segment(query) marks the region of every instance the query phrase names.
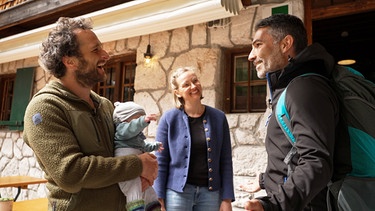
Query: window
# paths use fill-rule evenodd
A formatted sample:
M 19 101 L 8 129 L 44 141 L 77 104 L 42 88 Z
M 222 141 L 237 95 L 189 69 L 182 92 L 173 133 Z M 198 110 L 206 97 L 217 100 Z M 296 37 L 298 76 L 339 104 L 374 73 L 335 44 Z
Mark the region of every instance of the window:
M 225 50 L 225 61 L 226 66 L 225 71 L 225 78 L 224 82 L 225 86 L 224 97 L 225 112 L 230 113 L 259 112 L 264 112 L 266 109 L 266 96 L 267 92 L 266 87 L 266 79 L 260 79 L 257 77 L 257 73 L 253 64 L 248 61 L 248 55 L 252 48 L 247 47 L 245 48 L 233 49 L 229 49 Z
M 35 68 L 31 67 L 25 68 L 18 69 L 16 74 L 1 76 L 0 79 L 1 102 L 0 105 L 0 127 L 7 127 L 11 130 L 23 130 L 23 120 L 26 108 L 32 96 L 32 92 L 34 77 Z
M 135 93 L 134 87 L 134 83 L 136 66 L 135 54 L 131 56 L 127 56 L 115 58 L 111 58 L 110 63 L 107 63 L 105 67 L 107 74 L 107 81 L 98 83 L 96 87 L 95 86 L 93 90 L 100 95 L 107 98 L 111 101 L 114 102 L 118 101 L 123 102 L 128 101 L 132 101 Z
M 13 90 L 15 82 L 16 74 L 12 74 L 10 75 L 4 75 L 0 76 L 0 97 L 1 101 L 0 106 L 0 121 L 3 121 L 10 120 L 11 109 L 11 105 L 13 97 Z

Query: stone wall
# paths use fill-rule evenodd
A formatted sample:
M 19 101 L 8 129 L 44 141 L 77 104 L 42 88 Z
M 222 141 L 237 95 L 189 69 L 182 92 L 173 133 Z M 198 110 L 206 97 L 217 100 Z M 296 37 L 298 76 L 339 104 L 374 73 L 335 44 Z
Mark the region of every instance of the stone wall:
M 104 48 L 113 56 L 137 52 L 137 66 L 135 80 L 135 88 L 136 92 L 134 100 L 145 107 L 146 112 L 160 114 L 173 107 L 172 95 L 169 89 L 169 77 L 172 70 L 182 66 L 192 66 L 196 68 L 203 87 L 203 103 L 220 109 L 222 108 L 223 78 L 224 67 L 223 62 L 223 49 L 243 46 L 251 43 L 250 39 L 254 22 L 261 18 L 261 7 L 253 7 L 241 11 L 240 15 L 230 18 L 225 25 L 217 27 L 209 27 L 204 23 L 149 35 L 154 56 L 150 65 L 143 64 L 143 54 L 146 50 L 148 42 L 148 35 L 104 43 Z M 264 170 L 266 165 L 266 154 L 264 146 L 265 128 L 265 120 L 270 111 L 268 109 L 265 113 L 241 113 L 227 114 L 231 133 L 235 181 L 236 186 L 254 177 L 256 173 Z M 0 130 L 0 176 L 17 175 L 25 174 L 33 176 L 42 177 L 43 174 L 35 160 L 32 150 L 22 141 L 22 132 Z M 37 68 L 34 89 L 34 93 L 41 88 L 52 78 L 37 65 L 37 58 L 30 58 L 21 61 L 17 61 L 4 64 L 0 64 L 0 74 L 15 73 L 17 68 L 33 66 Z M 26 190 L 22 190 L 19 200 L 28 199 L 47 196 L 45 185 L 35 185 Z M 157 124 L 152 122 L 145 132 L 150 140 L 154 140 Z M 303 6 L 301 1 L 293 0 L 293 12 L 302 14 Z M 236 191 L 236 206 L 241 206 L 241 201 L 250 195 Z M 0 189 L 0 194 L 7 196 L 15 195 L 16 188 Z
M 32 150 L 22 139 L 22 131 L 12 131 L 5 129 L 0 129 L 0 176 L 26 175 L 43 178 L 43 173 L 36 161 L 35 156 Z M 18 68 L 29 67 L 36 67 L 34 87 L 34 93 L 38 90 L 45 86 L 46 83 L 50 80 L 51 76 L 45 73 L 43 69 L 38 66 L 37 58 L 31 58 L 20 61 L 10 62 L 11 63 L 1 65 L 0 72 L 8 74 L 11 73 L 15 73 Z M 45 197 L 47 192 L 45 184 L 38 184 L 34 185 L 29 185 L 27 190 L 22 189 L 17 201 L 21 200 Z M 2 197 L 14 197 L 17 192 L 17 188 L 0 188 L 0 193 Z

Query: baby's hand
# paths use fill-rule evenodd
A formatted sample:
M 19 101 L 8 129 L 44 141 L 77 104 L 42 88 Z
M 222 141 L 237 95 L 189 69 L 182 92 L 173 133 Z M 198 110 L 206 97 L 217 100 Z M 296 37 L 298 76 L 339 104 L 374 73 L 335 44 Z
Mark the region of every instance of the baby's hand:
M 153 185 L 153 182 L 148 181 L 147 179 L 141 176 L 140 178 L 141 180 L 142 192 L 143 192 L 149 187 Z
M 157 151 L 160 152 L 164 150 L 164 148 L 161 142 L 157 142 L 159 143 L 159 147 Z
M 149 123 L 151 121 L 156 121 L 157 119 L 157 115 L 155 114 L 148 114 L 147 116 L 146 114 L 145 121 L 145 122 Z

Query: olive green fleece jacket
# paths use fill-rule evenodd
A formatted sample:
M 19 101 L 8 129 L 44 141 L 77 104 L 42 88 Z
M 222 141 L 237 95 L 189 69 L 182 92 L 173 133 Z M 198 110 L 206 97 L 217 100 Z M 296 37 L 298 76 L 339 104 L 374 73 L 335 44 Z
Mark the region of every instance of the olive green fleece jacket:
M 45 177 L 48 181 L 46 185 L 49 191 L 48 196 L 50 210 L 62 211 L 74 210 L 85 211 L 110 211 L 125 210 L 126 199 L 118 186 L 118 182 L 133 179 L 141 175 L 142 169 L 141 160 L 135 155 L 123 157 L 114 157 L 114 127 L 112 116 L 114 108 L 109 100 L 91 92 L 91 98 L 98 107 L 94 111 L 88 103 L 79 98 L 57 81 L 53 81 L 38 92 L 29 103 L 25 114 L 23 139 L 33 150 L 40 166 L 45 173 Z

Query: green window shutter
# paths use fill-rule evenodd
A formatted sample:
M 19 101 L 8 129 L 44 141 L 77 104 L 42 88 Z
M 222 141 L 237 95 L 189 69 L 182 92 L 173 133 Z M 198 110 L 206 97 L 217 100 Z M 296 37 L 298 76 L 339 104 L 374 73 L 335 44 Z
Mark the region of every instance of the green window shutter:
M 35 68 L 23 68 L 17 70 L 14 88 L 11 110 L 10 121 L 0 121 L 0 125 L 7 125 L 10 130 L 23 130 L 23 120 L 26 108 L 32 96 L 32 92 L 34 77 Z

